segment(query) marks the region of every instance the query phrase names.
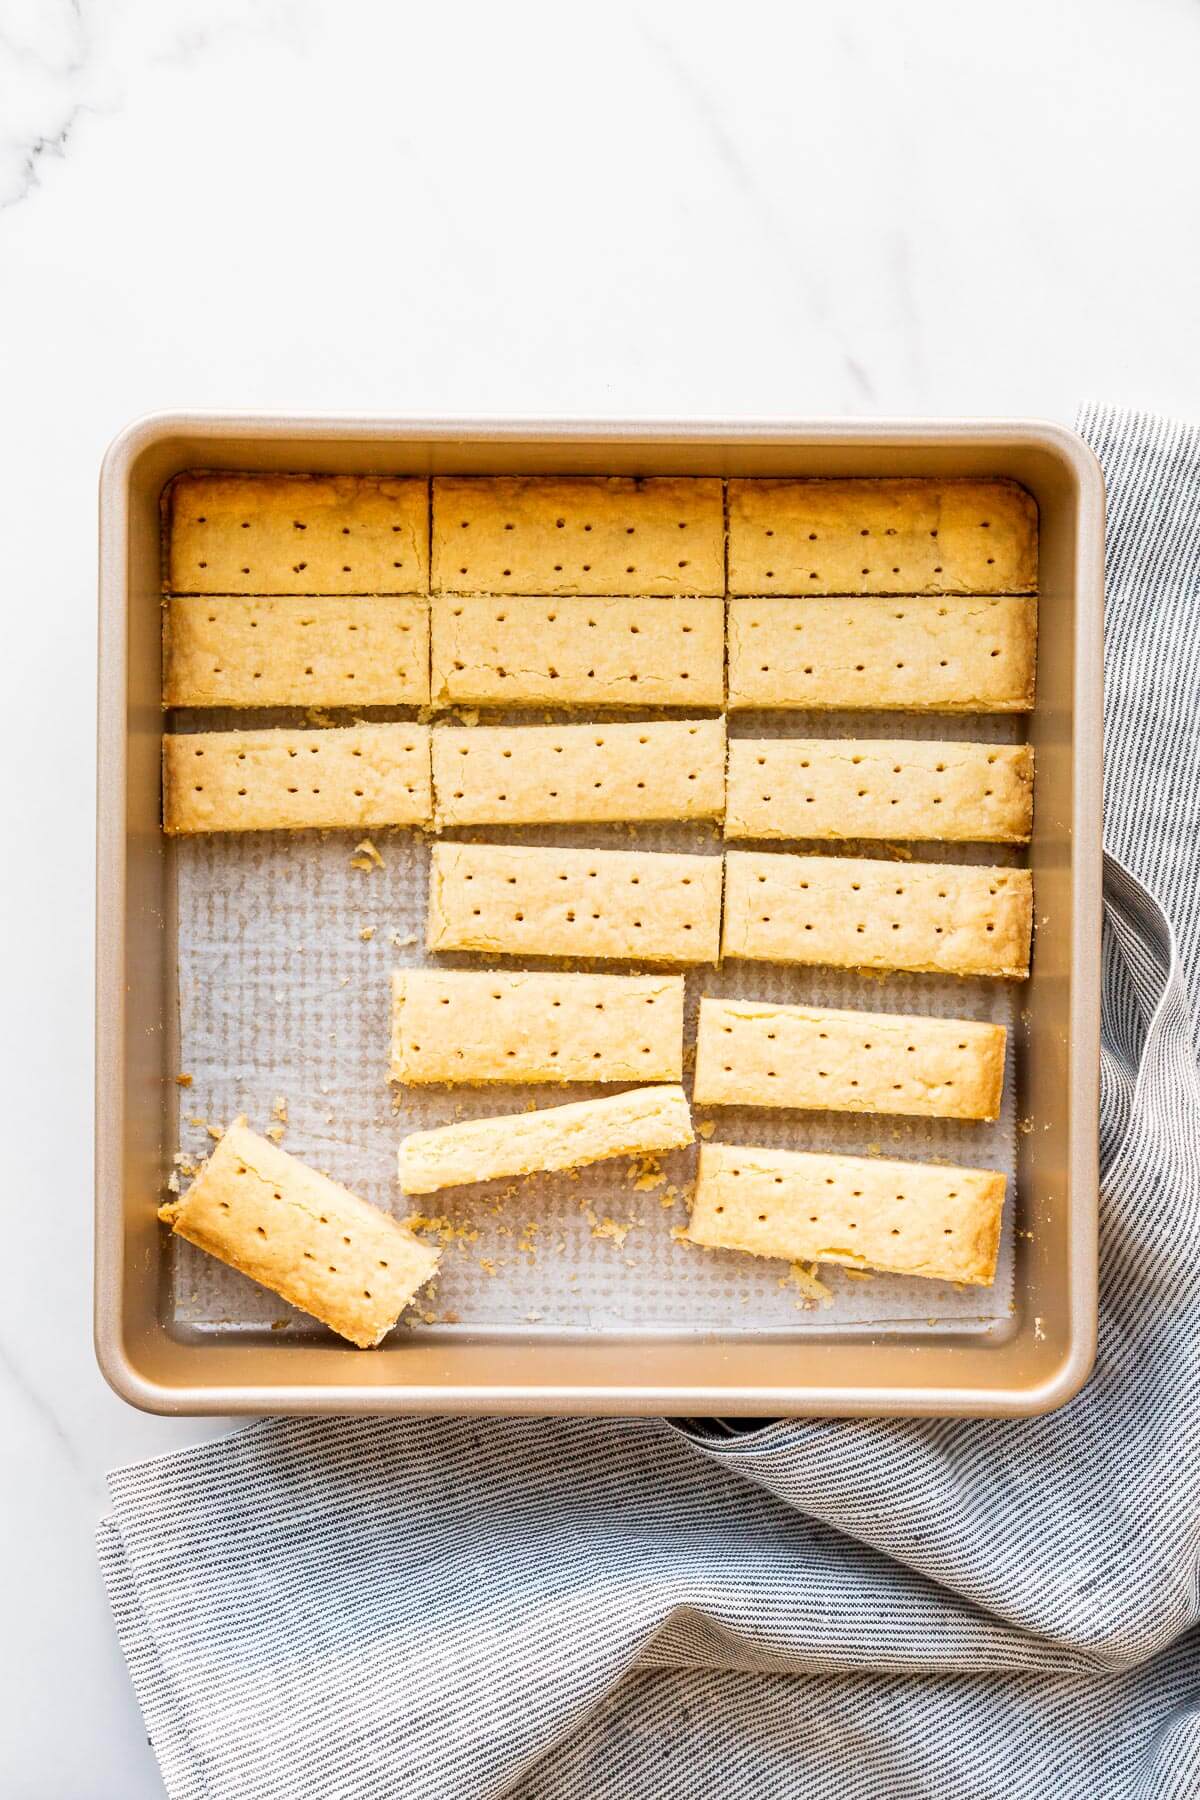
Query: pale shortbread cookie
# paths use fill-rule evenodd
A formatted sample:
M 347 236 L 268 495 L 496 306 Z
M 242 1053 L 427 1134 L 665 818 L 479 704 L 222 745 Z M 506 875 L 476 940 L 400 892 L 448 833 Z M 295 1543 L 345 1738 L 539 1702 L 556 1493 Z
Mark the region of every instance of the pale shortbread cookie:
M 988 1023 L 706 997 L 700 1002 L 694 1093 L 696 1104 L 815 1109 L 991 1120 L 998 1116 L 1004 1077 L 1006 1028 Z
M 1034 593 L 1038 583 L 1038 512 L 1032 495 L 1010 480 L 867 478 L 863 479 L 748 479 L 729 482 L 729 593 L 734 594 L 977 594 Z
M 722 482 L 712 479 L 527 476 L 523 477 L 441 477 L 433 481 L 433 588 L 438 593 L 645 595 L 724 595 L 724 526 Z
M 681 976 L 609 975 L 523 971 L 414 969 L 394 971 L 390 1079 L 408 1085 L 444 1083 L 540 1083 L 658 1081 L 678 1082 L 682 1072 L 683 980 Z
M 331 476 L 187 473 L 175 478 L 167 494 L 168 591 L 224 595 L 407 594 L 428 592 L 428 485 L 426 480 L 369 475 Z
M 439 826 L 488 823 L 591 822 L 720 818 L 724 812 L 726 743 L 724 719 L 641 723 L 497 727 L 436 727 L 433 734 L 433 772 L 436 820 Z
M 421 1195 L 451 1186 L 537 1172 L 568 1169 L 619 1156 L 643 1156 L 686 1146 L 694 1140 L 687 1099 L 680 1086 L 663 1085 L 537 1111 L 468 1121 L 410 1135 L 401 1144 L 398 1156 L 399 1183 L 404 1192 Z
M 526 596 L 514 597 L 437 597 L 431 610 L 431 694 L 434 705 L 461 704 L 501 706 L 722 707 L 725 693 L 725 607 L 718 598 L 655 599 L 616 597 L 585 599 Z
M 437 1266 L 440 1255 L 387 1215 L 238 1122 L 227 1131 L 185 1195 L 159 1209 L 159 1217 L 180 1236 L 268 1288 L 361 1348 L 377 1346 Z
M 1006 1176 L 998 1172 L 895 1161 L 713 1144 L 701 1144 L 697 1184 L 687 1237 L 694 1243 L 802 1263 L 824 1262 L 982 1285 L 994 1281 Z
M 1026 596 L 918 598 L 738 598 L 730 601 L 728 624 L 728 703 L 730 710 L 753 708 L 826 710 L 858 709 L 963 712 L 1024 712 L 1034 705 L 1037 626 L 1037 599 Z
M 729 743 L 725 836 L 729 839 L 862 839 L 1027 842 L 1032 828 L 1033 752 L 1028 746 L 878 739 L 734 739 Z
M 1032 921 L 1032 876 L 1026 869 L 882 861 L 733 850 L 726 855 L 723 955 L 760 961 L 1021 978 L 1028 974 Z
M 474 951 L 494 955 L 569 956 L 687 964 L 716 962 L 719 953 L 722 877 L 720 857 L 668 853 L 441 842 L 433 847 L 430 876 L 427 946 L 432 951 Z
M 428 824 L 433 817 L 428 726 L 409 722 L 313 730 L 283 728 L 163 736 L 163 829 L 169 834 L 206 832 Z
M 428 701 L 429 612 L 426 599 L 406 596 L 258 597 L 222 595 L 169 597 L 165 603 L 163 627 L 163 705 L 167 707 L 336 706 L 426 705 Z

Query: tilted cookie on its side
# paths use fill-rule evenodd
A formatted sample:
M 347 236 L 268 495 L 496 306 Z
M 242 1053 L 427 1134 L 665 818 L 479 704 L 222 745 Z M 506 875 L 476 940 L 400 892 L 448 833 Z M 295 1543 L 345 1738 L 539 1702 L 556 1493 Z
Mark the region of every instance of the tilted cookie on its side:
M 440 1254 L 384 1213 L 238 1122 L 229 1128 L 185 1195 L 159 1209 L 159 1217 L 178 1235 L 275 1292 L 362 1349 L 377 1346 L 437 1266 Z
M 470 1120 L 409 1135 L 401 1144 L 398 1156 L 399 1183 L 405 1192 L 416 1194 L 503 1177 L 574 1168 L 621 1156 L 643 1156 L 686 1146 L 693 1141 L 690 1112 L 681 1086 L 663 1085 L 527 1113 Z
M 994 1280 L 1006 1178 L 999 1172 L 886 1160 L 705 1143 L 700 1150 L 698 1178 L 687 1238 L 693 1243 L 797 1262 L 823 1262 L 981 1285 Z

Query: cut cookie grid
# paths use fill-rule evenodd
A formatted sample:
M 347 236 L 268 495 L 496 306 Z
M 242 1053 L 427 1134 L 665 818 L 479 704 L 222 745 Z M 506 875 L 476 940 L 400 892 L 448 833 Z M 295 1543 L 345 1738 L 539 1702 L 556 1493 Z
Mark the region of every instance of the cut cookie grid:
M 212 1145 L 205 1123 L 224 1124 L 242 1111 L 262 1130 L 278 1097 L 288 1100 L 285 1146 L 399 1218 L 416 1209 L 397 1192 L 394 1152 L 403 1132 L 610 1092 L 596 1085 L 402 1088 L 394 1111 L 386 1080 L 392 966 L 422 966 L 429 849 L 420 833 L 377 831 L 383 869 L 351 867 L 357 837 L 337 832 L 312 837 L 300 858 L 282 834 L 179 839 L 172 847 L 179 915 L 181 1068 L 193 1077 L 179 1100 L 182 1153 L 197 1163 Z M 822 1272 L 834 1298 L 829 1309 L 807 1307 L 780 1263 L 679 1244 L 670 1233 L 687 1222 L 682 1193 L 695 1175 L 696 1149 L 664 1154 L 660 1170 L 631 1171 L 624 1163 L 438 1194 L 432 1239 L 446 1248 L 437 1278 L 406 1318 L 422 1333 L 657 1331 L 734 1335 L 769 1330 L 805 1335 L 873 1327 L 899 1333 L 984 1332 L 1007 1323 L 1011 1302 L 1014 1203 L 1005 1207 L 997 1281 L 985 1290 L 892 1275 L 862 1282 L 831 1268 Z M 732 1143 L 967 1165 L 1014 1175 L 1017 1107 L 1012 1035 L 1002 1107 L 996 1123 L 723 1107 L 696 1113 L 705 1135 Z M 882 974 L 870 980 L 837 969 L 739 964 L 685 974 L 687 1041 L 693 1041 L 699 995 L 1015 1023 L 1021 990 L 984 979 Z M 724 694 L 711 651 L 664 693 L 658 654 L 597 696 L 588 658 L 566 664 L 578 635 L 576 601 L 567 597 L 559 665 L 544 654 L 531 690 L 455 694 L 464 705 L 620 705 L 653 718 L 658 705 L 719 710 Z M 178 1327 L 202 1333 L 261 1332 L 285 1319 L 288 1334 L 306 1336 L 318 1329 L 275 1298 L 182 1242 L 171 1256 Z M 472 827 L 472 836 L 531 844 L 720 851 L 714 827 L 670 825 L 609 830 L 583 825 Z M 958 719 L 943 714 L 905 720 L 906 737 L 1011 744 L 1020 724 L 1002 713 Z M 735 736 L 801 737 L 829 731 L 827 715 L 746 710 L 731 727 Z M 677 639 L 692 649 L 707 612 L 723 666 L 723 602 L 672 600 L 664 587 L 650 618 L 686 604 Z M 856 738 L 894 739 L 894 715 L 844 712 L 835 728 Z M 935 852 L 938 860 L 1013 865 L 1015 854 L 990 845 Z M 183 726 L 271 725 L 273 717 L 194 713 Z M 450 956 L 439 962 L 477 968 L 478 958 Z M 616 595 L 601 602 L 605 614 L 627 604 Z M 584 688 L 562 687 L 568 665 Z M 639 579 L 632 606 L 654 589 Z M 920 845 L 905 858 L 933 860 Z M 691 685 L 704 668 L 709 687 Z

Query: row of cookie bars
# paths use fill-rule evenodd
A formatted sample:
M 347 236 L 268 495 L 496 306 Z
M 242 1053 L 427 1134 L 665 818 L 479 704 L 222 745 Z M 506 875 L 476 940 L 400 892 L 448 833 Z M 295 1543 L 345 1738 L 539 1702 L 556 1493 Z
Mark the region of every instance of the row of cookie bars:
M 313 730 L 281 728 L 165 736 L 164 742 L 164 823 L 168 833 L 334 827 L 507 825 L 722 820 L 726 839 L 760 839 L 1028 842 L 1032 825 L 1033 753 L 1028 746 L 939 741 L 727 738 L 724 718 L 650 722 L 465 727 L 408 722 Z
M 169 593 L 207 595 L 421 595 L 425 594 L 693 596 L 1034 593 L 1037 585 L 1037 510 L 1031 494 L 1010 480 L 899 478 L 690 478 L 579 476 L 460 477 L 332 476 L 190 472 L 176 478 L 165 491 L 165 587 Z
M 176 595 L 165 601 L 163 703 L 166 707 L 389 706 L 571 707 L 1022 712 L 1034 705 L 1037 600 L 1030 595 L 822 598 L 768 596 L 745 599 L 515 596 L 309 598 Z

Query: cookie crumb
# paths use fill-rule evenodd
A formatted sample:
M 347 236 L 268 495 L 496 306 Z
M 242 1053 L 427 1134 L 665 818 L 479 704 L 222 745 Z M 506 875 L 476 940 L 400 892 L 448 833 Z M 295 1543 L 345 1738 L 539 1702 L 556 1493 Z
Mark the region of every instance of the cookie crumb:
M 350 866 L 368 872 L 385 867 L 384 861 L 373 841 L 368 837 L 355 846 L 355 851 L 350 860 Z

